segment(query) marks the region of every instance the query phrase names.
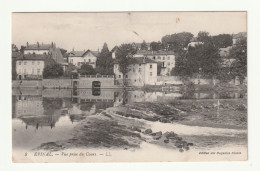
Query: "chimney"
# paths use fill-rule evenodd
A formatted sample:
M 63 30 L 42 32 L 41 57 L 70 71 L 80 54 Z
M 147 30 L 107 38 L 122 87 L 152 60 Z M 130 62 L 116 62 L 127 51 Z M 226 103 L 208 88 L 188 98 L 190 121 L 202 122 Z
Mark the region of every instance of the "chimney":
M 53 41 L 51 44 L 51 47 L 53 47 Z
M 37 44 L 38 49 L 40 46 L 38 41 Z
M 28 48 L 29 44 L 27 41 L 27 46 Z

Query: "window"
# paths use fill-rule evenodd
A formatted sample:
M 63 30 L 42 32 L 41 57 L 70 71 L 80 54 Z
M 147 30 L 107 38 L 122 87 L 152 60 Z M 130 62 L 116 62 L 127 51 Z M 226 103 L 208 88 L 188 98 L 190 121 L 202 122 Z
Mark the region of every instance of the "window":
M 78 66 L 80 66 L 80 62 L 78 62 Z
M 135 72 L 135 68 L 133 68 L 133 72 Z
M 141 66 L 141 64 L 138 65 Z
M 141 70 L 143 69 L 139 68 L 139 72 L 143 71 Z
M 19 65 L 21 65 L 21 61 L 19 61 Z
M 150 72 L 150 76 L 152 76 L 152 72 Z
M 154 55 L 153 59 L 155 60 L 156 59 Z
M 89 59 L 89 62 L 91 62 L 91 59 Z
M 69 60 L 72 62 L 70 63 L 73 63 L 73 59 Z
M 28 62 L 24 61 L 24 65 L 28 64 L 26 63 Z
M 167 65 L 170 66 L 170 62 L 168 62 Z
M 170 60 L 170 57 L 168 55 L 168 60 Z
M 37 69 L 37 75 L 40 75 L 40 69 Z
M 128 78 L 128 75 L 126 75 L 125 78 Z
M 84 59 L 85 64 L 86 63 L 86 59 Z
M 38 61 L 37 64 L 40 65 L 40 61 Z
M 152 65 L 150 65 L 150 70 L 152 67 Z
M 119 75 L 119 78 L 121 78 L 121 75 Z
M 162 57 L 158 56 L 158 59 L 161 60 L 161 58 Z
M 36 62 L 32 61 L 32 65 L 34 65 L 34 63 Z
M 165 60 L 165 57 L 163 57 L 163 60 Z

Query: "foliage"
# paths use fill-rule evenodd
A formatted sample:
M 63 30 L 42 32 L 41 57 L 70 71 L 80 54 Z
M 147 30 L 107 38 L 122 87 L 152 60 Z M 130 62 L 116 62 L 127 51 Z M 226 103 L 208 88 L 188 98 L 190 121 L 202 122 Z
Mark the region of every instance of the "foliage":
M 148 50 L 148 47 L 144 39 L 141 45 L 141 50 Z
M 77 75 L 77 73 L 71 72 L 76 69 L 76 65 L 75 67 L 72 63 L 69 63 L 67 68 L 65 72 L 64 71 L 64 76 L 71 78 L 73 74 L 74 75 Z
M 79 73 L 82 75 L 95 75 L 96 73 L 96 72 L 92 66 L 87 64 L 83 64 L 79 70 Z
M 189 49 L 187 53 L 182 52 L 178 58 L 177 56 L 176 62 L 176 66 L 172 73 L 173 74 L 181 76 L 194 76 L 199 74 L 200 75 L 207 77 L 213 77 L 217 75 L 220 67 L 221 65 L 221 59 L 219 53 L 219 49 L 216 47 L 211 43 L 206 43 L 201 45 L 197 45 L 194 47 L 189 47 Z
M 62 76 L 63 74 L 63 69 L 61 65 L 57 63 L 53 63 L 55 64 L 46 65 L 46 66 L 43 71 L 43 78 L 57 78 Z
M 104 43 L 104 44 L 99 57 L 97 59 L 97 63 L 96 72 L 101 74 L 104 75 L 108 75 L 113 74 L 113 64 L 112 53 L 110 52 L 106 43 Z
M 123 74 L 124 84 L 125 86 L 125 83 L 126 85 L 125 76 L 129 70 L 129 66 L 133 63 L 133 56 L 136 52 L 136 49 L 130 44 L 121 44 L 116 52 L 116 59 L 119 65 L 119 71 Z
M 231 73 L 230 67 L 223 67 L 219 69 L 218 73 L 216 78 L 220 80 L 221 82 L 226 83 L 232 80 L 233 77 Z
M 238 76 L 240 80 L 243 80 L 247 75 L 247 39 L 245 38 L 241 38 L 237 40 L 236 46 L 234 46 L 230 51 L 230 58 L 234 58 L 235 60 L 231 65 L 231 73 L 234 77 L 237 76 Z
M 207 43 L 211 41 L 211 36 L 210 38 L 209 32 L 204 31 L 200 31 L 197 36 L 197 40 L 200 42 L 202 42 Z
M 179 51 L 184 48 L 189 44 L 191 39 L 192 39 L 194 35 L 188 32 L 183 32 L 179 33 L 176 33 L 171 35 L 167 35 L 162 37 L 162 43 L 164 47 L 169 47 L 166 49 L 171 50 Z
M 160 41 L 158 42 L 153 42 L 155 41 L 151 42 L 150 47 L 151 50 L 154 51 L 160 51 L 158 50 L 162 49 L 162 45 Z
M 233 42 L 232 40 L 232 36 L 229 34 L 219 34 L 221 35 L 213 36 L 212 38 L 213 44 L 218 47 L 221 48 L 225 48 L 229 46 L 232 46 Z

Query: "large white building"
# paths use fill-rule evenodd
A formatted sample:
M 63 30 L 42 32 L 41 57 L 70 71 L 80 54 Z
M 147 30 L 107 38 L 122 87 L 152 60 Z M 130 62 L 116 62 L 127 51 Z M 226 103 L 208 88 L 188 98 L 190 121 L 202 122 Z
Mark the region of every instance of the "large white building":
M 160 63 L 161 65 L 161 71 L 160 75 L 170 75 L 171 70 L 175 67 L 175 60 L 176 56 L 174 52 L 172 51 L 136 51 L 138 52 L 134 55 L 135 59 L 137 57 L 145 57 L 153 60 L 157 62 L 159 66 Z
M 128 85 L 133 86 L 155 85 L 156 85 L 157 79 L 157 62 L 155 62 L 155 61 L 145 57 L 137 57 L 135 58 L 134 59 L 134 63 L 129 66 L 129 70 L 125 77 L 128 83 Z M 119 64 L 116 62 L 115 61 L 114 68 L 115 79 L 119 81 L 119 83 L 122 83 L 123 79 L 123 75 L 119 70 Z
M 17 79 L 21 80 L 22 79 L 42 79 L 42 75 L 45 65 L 45 61 L 47 57 L 46 56 L 48 55 L 39 55 L 33 54 L 35 55 L 24 55 L 16 60 L 16 67 Z
M 96 64 L 97 58 L 99 55 L 99 53 L 98 52 L 89 50 L 85 51 L 76 51 L 72 50 L 74 51 L 69 52 L 68 62 L 79 68 L 80 68 L 82 64 L 86 64 L 90 65 L 94 68 L 96 68 Z

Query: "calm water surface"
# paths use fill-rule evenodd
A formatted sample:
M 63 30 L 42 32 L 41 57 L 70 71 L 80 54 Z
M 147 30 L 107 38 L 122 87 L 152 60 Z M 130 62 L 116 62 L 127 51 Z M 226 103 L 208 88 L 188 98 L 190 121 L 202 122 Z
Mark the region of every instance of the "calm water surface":
M 12 111 L 13 143 L 13 149 L 35 149 L 43 143 L 60 141 L 70 139 L 73 135 L 73 130 L 79 122 L 86 119 L 90 116 L 95 115 L 107 109 L 123 105 L 123 104 L 141 102 L 164 103 L 168 103 L 174 100 L 193 100 L 206 99 L 210 100 L 227 99 L 236 100 L 246 98 L 245 94 L 238 92 L 228 92 L 220 93 L 198 92 L 187 95 L 188 94 L 177 92 L 156 92 L 130 91 L 126 92 L 118 90 L 98 90 L 84 89 L 76 91 L 63 89 L 64 90 L 50 89 L 13 89 L 12 101 L 13 113 Z M 247 134 L 245 130 L 228 129 L 218 128 L 211 128 L 195 126 L 190 126 L 176 123 L 146 122 L 150 124 L 152 129 L 156 131 L 174 131 L 183 136 L 187 136 L 192 141 L 200 144 L 202 149 L 208 145 L 204 142 L 197 142 L 202 137 L 217 136 L 236 137 L 245 138 Z M 233 143 L 237 142 L 235 139 Z

